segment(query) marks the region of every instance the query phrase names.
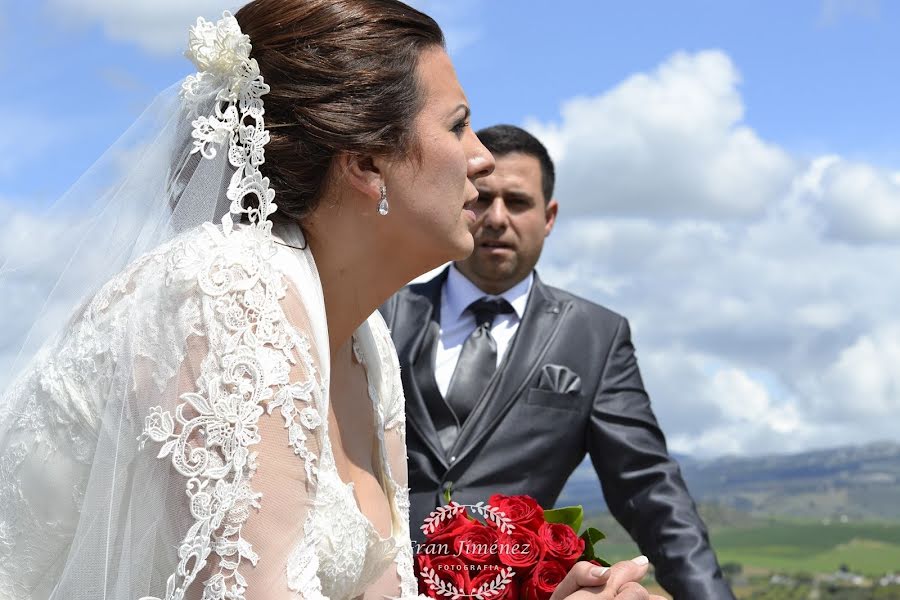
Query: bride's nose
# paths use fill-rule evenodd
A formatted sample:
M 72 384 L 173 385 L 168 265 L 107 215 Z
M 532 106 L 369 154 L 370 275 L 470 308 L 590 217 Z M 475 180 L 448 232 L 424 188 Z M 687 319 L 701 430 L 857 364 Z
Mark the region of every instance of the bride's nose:
M 474 141 L 473 146 L 468 159 L 468 177 L 472 180 L 490 175 L 493 171 L 495 167 L 495 161 L 493 156 L 473 133 L 472 137 Z

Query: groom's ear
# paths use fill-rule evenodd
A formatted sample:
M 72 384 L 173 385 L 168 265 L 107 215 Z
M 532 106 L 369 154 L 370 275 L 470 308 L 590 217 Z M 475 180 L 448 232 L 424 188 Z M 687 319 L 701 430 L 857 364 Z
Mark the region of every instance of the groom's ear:
M 337 173 L 341 176 L 357 191 L 373 201 L 377 201 L 381 194 L 381 187 L 384 183 L 384 178 L 371 156 L 345 153 L 337 156 Z

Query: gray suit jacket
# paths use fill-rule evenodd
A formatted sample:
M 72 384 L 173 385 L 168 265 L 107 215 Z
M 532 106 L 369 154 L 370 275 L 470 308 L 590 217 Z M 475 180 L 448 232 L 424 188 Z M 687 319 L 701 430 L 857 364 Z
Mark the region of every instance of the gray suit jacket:
M 678 600 L 726 600 L 733 599 L 676 462 L 669 455 L 640 376 L 626 319 L 600 306 L 535 279 L 523 318 L 500 366 L 447 454 L 441 446 L 430 412 L 446 406 L 434 382 L 433 357 L 421 353 L 426 335 L 438 333 L 441 289 L 447 275 L 446 270 L 430 281 L 406 287 L 380 307 L 398 350 L 406 402 L 407 436 L 411 510 L 410 529 L 415 540 L 422 541 L 420 527 L 430 511 L 444 503 L 443 491 L 452 486 L 453 500 L 467 505 L 486 500 L 492 494 L 528 494 L 550 509 L 573 470 L 589 452 L 610 510 L 654 564 L 658 581 Z

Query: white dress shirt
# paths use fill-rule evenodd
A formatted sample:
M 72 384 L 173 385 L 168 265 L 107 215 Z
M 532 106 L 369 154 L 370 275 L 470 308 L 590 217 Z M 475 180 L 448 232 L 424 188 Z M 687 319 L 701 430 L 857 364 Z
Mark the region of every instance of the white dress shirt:
M 440 337 L 436 353 L 435 376 L 440 393 L 445 397 L 464 342 L 475 329 L 476 321 L 474 315 L 465 309 L 473 302 L 483 297 L 494 298 L 501 297 L 507 300 L 514 309 L 514 313 L 497 315 L 493 322 L 491 333 L 497 343 L 497 361 L 499 366 L 523 316 L 533 281 L 533 273 L 523 280 L 499 296 L 485 293 L 469 280 L 452 263 L 441 292 L 440 315 Z

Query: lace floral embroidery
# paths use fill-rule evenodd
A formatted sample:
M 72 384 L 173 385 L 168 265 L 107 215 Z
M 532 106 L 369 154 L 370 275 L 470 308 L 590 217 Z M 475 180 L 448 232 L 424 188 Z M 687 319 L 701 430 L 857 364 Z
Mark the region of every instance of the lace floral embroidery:
M 311 483 L 318 475 L 315 458 L 305 445 L 308 433 L 322 425 L 315 398 L 321 394 L 307 340 L 288 326 L 278 302 L 287 293 L 276 271 L 269 266 L 253 238 L 226 236 L 211 228 L 212 241 L 219 246 L 206 266 L 190 261 L 187 247 L 174 255 L 172 262 L 182 267 L 176 279 L 194 277 L 204 294 L 202 303 L 210 354 L 203 360 L 198 390 L 182 394 L 174 412 L 155 406 L 146 417 L 141 446 L 148 440 L 161 444 L 157 457 L 169 459 L 176 470 L 187 478 L 186 488 L 193 522 L 178 550 L 180 562 L 167 587 L 165 599 L 179 599 L 206 564 L 211 553 L 216 552 L 218 571 L 205 581 L 204 600 L 243 600 L 247 585 L 238 568 L 245 559 L 255 566 L 259 558 L 240 532 L 253 507 L 260 508 L 260 496 L 249 485 L 256 468 L 256 453 L 250 449 L 261 440 L 257 424 L 264 410 L 280 408 L 294 451 L 303 458 Z M 291 383 L 288 375 L 298 356 L 310 378 L 305 381 Z
M 176 470 L 187 478 L 186 489 L 193 521 L 178 550 L 180 562 L 167 583 L 165 600 L 180 600 L 215 551 L 218 570 L 204 582 L 203 600 L 244 600 L 247 582 L 238 569 L 245 559 L 255 566 L 260 557 L 240 534 L 251 508 L 260 508 L 260 496 L 249 485 L 257 466 L 252 446 L 260 442 L 258 422 L 265 406 L 269 413 L 280 407 L 293 451 L 303 458 L 310 483 L 318 473 L 314 455 L 306 448 L 307 433 L 320 427 L 322 420 L 315 406 L 315 394 L 321 394 L 307 340 L 288 325 L 278 302 L 287 294 L 282 279 L 269 262 L 274 252 L 269 215 L 277 209 L 269 182 L 259 171 L 269 137 L 264 125 L 262 96 L 269 91 L 250 52 L 249 38 L 240 31 L 237 21 L 227 11 L 215 25 L 200 18 L 191 30 L 188 54 L 200 71 L 186 79 L 181 93 L 187 105 L 196 111 L 202 99 L 215 92 L 214 113 L 193 120 L 193 152 L 210 159 L 227 141 L 229 163 L 236 168 L 225 194 L 231 202 L 229 213 L 222 218 L 222 229 L 205 228 L 216 246 L 210 261 L 188 243 L 176 249 L 171 259 L 166 284 L 193 277 L 203 294 L 201 310 L 208 327 L 209 354 L 203 361 L 197 391 L 182 394 L 174 413 L 157 406 L 149 411 L 140 440 L 141 447 L 149 440 L 161 444 L 157 458 L 168 458 Z M 289 372 L 298 356 L 310 377 L 306 382 L 289 382 Z M 244 236 L 233 236 L 235 217 L 250 221 Z
M 269 179 L 262 176 L 258 166 L 264 163 L 264 146 L 269 142 L 269 133 L 265 128 L 262 96 L 268 93 L 270 89 L 261 76 L 257 61 L 249 57 L 251 49 L 249 37 L 241 32 L 238 21 L 227 10 L 215 25 L 200 18 L 190 32 L 188 56 L 198 68 L 199 72 L 186 78 L 182 87 L 182 97 L 195 112 L 203 100 L 215 91 L 214 114 L 200 116 L 192 122 L 194 143 L 191 153 L 199 152 L 205 158 L 214 158 L 217 152 L 216 147 L 229 142 L 228 155 L 229 163 L 236 168 L 225 195 L 231 201 L 230 212 L 223 217 L 222 222 L 226 235 L 233 229 L 233 216 L 247 215 L 249 221 L 267 233 L 272 229 L 267 217 L 278 209 L 273 202 L 275 192 L 269 188 Z M 243 201 L 249 196 L 254 196 L 257 202 L 248 204 Z

